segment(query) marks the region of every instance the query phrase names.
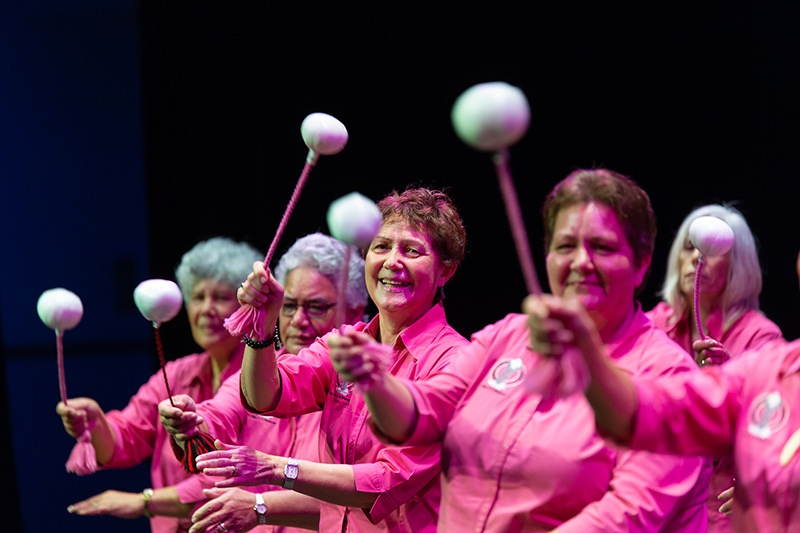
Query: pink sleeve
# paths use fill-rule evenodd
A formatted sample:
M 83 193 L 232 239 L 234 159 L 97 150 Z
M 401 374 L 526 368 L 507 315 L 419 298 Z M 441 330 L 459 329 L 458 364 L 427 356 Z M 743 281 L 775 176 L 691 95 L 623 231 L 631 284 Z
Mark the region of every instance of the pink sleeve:
M 447 364 L 423 381 L 404 381 L 414 400 L 417 411 L 417 419 L 413 433 L 405 444 L 416 445 L 423 445 L 441 442 L 446 427 L 452 417 L 456 407 L 485 364 L 485 347 L 479 334 L 474 335 L 471 344 L 455 349 Z
M 125 468 L 133 466 L 147 459 L 152 455 L 159 424 L 158 405 L 162 398 L 167 396 L 162 375 L 157 372 L 145 383 L 131 399 L 128 405 L 121 411 L 113 410 L 108 412 L 106 416 L 115 433 L 115 449 L 111 460 L 102 467 L 106 468 Z M 168 375 L 174 366 L 170 361 L 167 365 Z
M 238 444 L 239 434 L 244 424 L 246 414 L 240 401 L 239 392 L 240 373 L 236 372 L 223 382 L 214 397 L 201 403 L 197 407 L 197 412 L 201 416 L 208 426 L 209 434 L 227 444 Z
M 659 531 L 672 520 L 675 510 L 679 509 L 692 515 L 688 521 L 684 521 L 681 531 L 688 533 L 704 533 L 707 527 L 705 503 L 706 490 L 701 494 L 691 494 L 700 478 L 711 474 L 711 460 L 700 457 L 683 457 L 660 455 L 644 452 L 623 451 L 618 454 L 609 489 L 601 499 L 588 505 L 577 515 L 557 528 L 559 533 L 600 533 L 605 532 L 626 533 Z M 687 509 L 687 501 L 691 498 L 692 509 Z
M 207 499 L 202 490 L 208 488 L 213 488 L 215 482 L 220 478 L 213 478 L 201 473 L 190 477 L 176 484 L 175 486 L 178 496 L 180 502 L 184 504 L 203 501 Z
M 368 513 L 373 523 L 378 523 L 437 478 L 441 470 L 440 459 L 440 446 L 437 444 L 432 446 L 409 446 L 384 448 L 378 454 L 374 462 L 370 463 L 353 465 L 356 488 L 359 492 L 378 493 L 378 497 Z
M 664 378 L 654 381 L 634 379 L 638 402 L 633 436 L 630 443 L 630 448 L 663 453 L 702 454 L 717 456 L 731 453 L 736 422 L 741 408 L 739 395 L 745 376 L 751 371 L 749 361 L 753 358 L 745 355 L 718 367 L 709 368 L 704 371 Z

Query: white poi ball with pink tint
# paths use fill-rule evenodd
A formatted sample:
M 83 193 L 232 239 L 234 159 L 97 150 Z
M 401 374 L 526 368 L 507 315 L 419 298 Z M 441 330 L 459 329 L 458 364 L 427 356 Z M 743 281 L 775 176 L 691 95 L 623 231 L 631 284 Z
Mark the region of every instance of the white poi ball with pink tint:
M 74 293 L 63 288 L 56 288 L 45 291 L 41 294 L 37 302 L 37 311 L 40 318 L 46 326 L 54 330 L 61 332 L 72 329 L 78 325 L 82 318 L 83 312 L 83 307 L 80 298 Z
M 382 218 L 380 211 L 372 200 L 357 192 L 353 192 L 338 199 L 331 203 L 327 213 L 327 221 L 332 236 L 337 239 L 347 244 L 353 245 L 360 249 L 368 246 L 380 229 Z
M 152 322 L 158 327 L 163 323 L 173 319 L 180 311 L 183 301 L 181 292 L 178 286 L 172 281 L 160 279 L 151 279 L 142 282 L 135 288 L 133 296 L 135 304 L 144 318 Z
M 319 155 L 332 155 L 342 151 L 348 140 L 348 132 L 344 125 L 338 120 L 332 116 L 324 113 L 314 113 L 307 116 L 303 121 L 301 125 L 301 134 L 304 141 L 310 151 L 309 156 L 309 163 L 315 163 Z
M 702 255 L 711 257 L 724 255 L 731 249 L 734 243 L 734 235 L 733 231 L 727 223 L 720 219 L 712 216 L 701 216 L 694 220 L 689 227 L 689 239 L 697 250 L 699 250 Z
M 520 89 L 505 82 L 490 82 L 476 85 L 468 89 L 457 98 L 451 113 L 451 119 L 455 130 L 460 139 L 472 147 L 482 151 L 495 152 L 506 148 L 514 144 L 526 133 L 530 119 L 530 107 L 524 94 Z

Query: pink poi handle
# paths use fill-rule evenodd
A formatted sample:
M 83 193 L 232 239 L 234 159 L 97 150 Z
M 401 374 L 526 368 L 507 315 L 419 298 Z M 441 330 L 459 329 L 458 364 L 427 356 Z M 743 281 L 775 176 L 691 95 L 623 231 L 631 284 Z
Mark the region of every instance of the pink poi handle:
M 55 330 L 57 341 L 57 357 L 58 371 L 59 385 L 61 400 L 65 405 L 68 405 L 67 401 L 67 397 L 65 375 L 64 365 L 63 342 L 63 332 L 59 330 Z
M 349 276 L 349 269 L 352 251 L 351 250 L 351 246 L 345 244 L 346 252 L 345 250 L 344 261 L 338 287 L 338 300 L 336 312 L 336 326 L 340 331 L 345 319 L 346 299 Z
M 518 198 L 508 165 L 509 154 L 506 149 L 496 152 L 493 158 L 507 215 L 527 289 L 529 294 L 542 295 L 542 290 L 537 277 L 527 234 L 522 216 Z
M 705 261 L 705 256 L 701 253 L 699 257 L 695 275 L 694 286 L 694 310 L 696 325 L 700 338 L 700 340 L 706 340 L 706 336 L 703 329 L 700 313 L 700 303 L 699 299 L 700 289 L 700 277 Z
M 251 330 L 258 341 L 267 339 L 267 333 L 263 324 L 265 312 L 262 308 L 257 308 L 247 305 L 243 305 L 224 321 L 224 325 L 232 336 L 239 336 Z M 289 202 L 268 251 L 264 261 L 266 268 L 268 268 L 285 228 L 314 165 L 315 161 L 307 159 Z

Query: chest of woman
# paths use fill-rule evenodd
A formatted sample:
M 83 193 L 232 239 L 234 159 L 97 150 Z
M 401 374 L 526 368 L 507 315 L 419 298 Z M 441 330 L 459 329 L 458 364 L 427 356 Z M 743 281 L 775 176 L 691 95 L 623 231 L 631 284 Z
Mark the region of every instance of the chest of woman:
M 800 439 L 800 374 L 793 373 L 781 378 L 767 373 L 761 376 L 751 376 L 746 385 L 735 432 L 734 457 L 736 468 L 736 500 L 733 521 L 736 530 L 785 531 L 800 531 Z

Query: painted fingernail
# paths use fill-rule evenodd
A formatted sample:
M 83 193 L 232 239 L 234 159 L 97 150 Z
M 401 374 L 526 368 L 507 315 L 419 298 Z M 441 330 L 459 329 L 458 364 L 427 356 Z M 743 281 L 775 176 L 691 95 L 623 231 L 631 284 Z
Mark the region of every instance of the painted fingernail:
M 262 283 L 267 283 L 267 279 L 263 276 L 261 278 Z

